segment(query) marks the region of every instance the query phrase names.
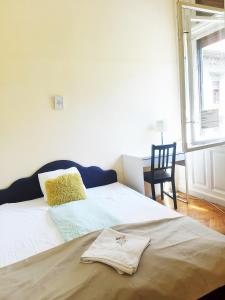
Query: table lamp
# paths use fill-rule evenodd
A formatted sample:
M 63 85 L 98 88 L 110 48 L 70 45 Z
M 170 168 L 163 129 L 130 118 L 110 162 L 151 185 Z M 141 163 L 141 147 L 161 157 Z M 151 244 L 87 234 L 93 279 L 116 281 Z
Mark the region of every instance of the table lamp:
M 163 133 L 164 133 L 166 129 L 166 125 L 164 120 L 157 120 L 155 126 L 155 130 L 159 132 L 160 132 L 161 136 L 161 143 L 162 145 L 164 141 L 163 140 Z

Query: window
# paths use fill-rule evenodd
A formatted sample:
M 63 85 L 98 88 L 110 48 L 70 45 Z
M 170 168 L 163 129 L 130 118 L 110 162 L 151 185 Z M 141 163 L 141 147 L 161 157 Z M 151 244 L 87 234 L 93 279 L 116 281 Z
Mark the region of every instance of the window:
M 181 99 L 183 142 L 184 150 L 189 151 L 204 148 L 218 144 L 225 143 L 225 44 L 224 11 L 221 9 L 216 9 L 204 7 L 197 5 L 180 4 L 179 29 L 181 78 Z
M 202 39 L 197 41 L 197 51 L 199 56 L 197 62 L 199 65 L 198 72 L 199 70 L 200 85 L 199 96 L 201 100 L 202 109 L 220 109 L 219 105 L 220 106 L 223 95 L 223 91 L 222 88 L 225 83 L 225 40 L 224 31 L 218 31 L 211 35 L 215 38 L 211 38 L 205 39 L 205 36 L 203 42 Z
M 220 8 L 224 8 L 224 0 L 196 0 L 196 3 L 199 4 L 203 5 L 216 7 Z

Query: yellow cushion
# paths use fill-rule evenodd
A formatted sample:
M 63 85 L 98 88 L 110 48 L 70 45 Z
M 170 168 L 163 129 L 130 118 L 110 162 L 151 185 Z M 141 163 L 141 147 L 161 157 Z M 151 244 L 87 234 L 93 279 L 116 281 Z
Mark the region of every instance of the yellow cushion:
M 45 183 L 46 193 L 47 197 L 47 201 L 50 206 L 58 205 L 62 204 L 76 200 L 79 200 L 86 199 L 86 196 L 82 180 L 80 174 L 66 174 L 64 175 L 59 176 L 56 178 L 47 180 Z

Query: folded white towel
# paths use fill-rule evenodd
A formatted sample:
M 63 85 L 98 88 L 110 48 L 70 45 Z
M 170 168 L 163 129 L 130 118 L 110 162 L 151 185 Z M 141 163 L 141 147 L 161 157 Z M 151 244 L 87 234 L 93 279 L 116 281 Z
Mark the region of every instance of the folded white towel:
M 81 257 L 81 262 L 86 263 L 101 262 L 113 267 L 121 274 L 126 273 L 131 275 L 136 272 L 141 257 L 143 252 L 150 242 L 150 238 L 145 236 L 139 236 L 131 234 L 126 234 L 110 229 L 104 229 L 98 237 L 92 244 L 89 249 L 85 251 Z

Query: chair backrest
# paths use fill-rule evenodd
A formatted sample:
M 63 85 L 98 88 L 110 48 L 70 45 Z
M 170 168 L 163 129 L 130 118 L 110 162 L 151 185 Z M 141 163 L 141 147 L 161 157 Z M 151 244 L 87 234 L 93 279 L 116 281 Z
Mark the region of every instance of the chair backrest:
M 171 170 L 171 177 L 174 177 L 175 171 L 176 151 L 176 143 L 172 143 L 174 144 L 160 145 L 152 145 L 151 167 L 151 169 L 152 172 L 154 177 L 154 171 L 159 170 L 165 170 L 165 171 L 169 169 Z

